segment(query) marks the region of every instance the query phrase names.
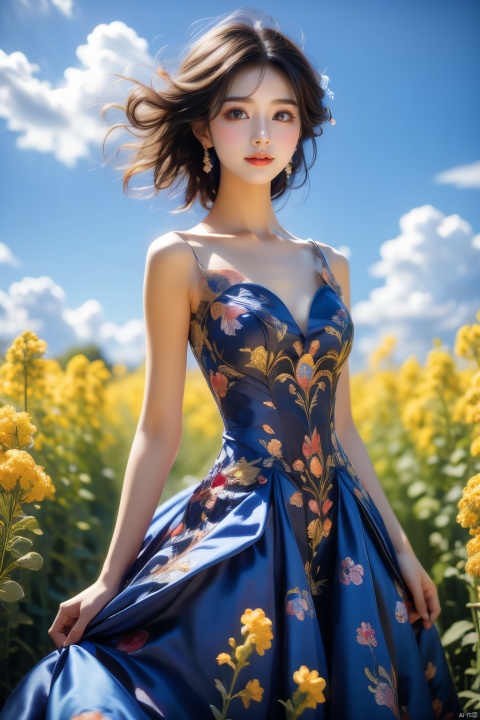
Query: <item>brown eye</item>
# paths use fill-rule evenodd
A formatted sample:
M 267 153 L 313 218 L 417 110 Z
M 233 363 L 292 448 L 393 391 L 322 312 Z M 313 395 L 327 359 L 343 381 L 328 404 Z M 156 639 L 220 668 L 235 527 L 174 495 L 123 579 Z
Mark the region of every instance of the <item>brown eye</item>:
M 276 113 L 275 118 L 280 120 L 282 122 L 288 122 L 289 120 L 293 120 L 295 116 L 290 113 L 291 112 L 285 111 L 278 111 L 280 112 Z
M 233 120 L 239 120 L 244 119 L 248 117 L 244 110 L 243 110 L 239 108 L 234 108 L 225 113 L 226 117 Z

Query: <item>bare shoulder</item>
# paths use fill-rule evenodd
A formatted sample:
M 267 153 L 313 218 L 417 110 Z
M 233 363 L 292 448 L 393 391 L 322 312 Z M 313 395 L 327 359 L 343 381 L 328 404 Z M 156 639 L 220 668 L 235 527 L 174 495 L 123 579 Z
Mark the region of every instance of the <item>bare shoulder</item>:
M 153 240 L 148 247 L 146 261 L 146 277 L 151 276 L 157 284 L 161 284 L 172 289 L 177 293 L 183 294 L 186 290 L 189 296 L 198 282 L 198 268 L 192 248 L 188 244 L 178 233 L 172 231 L 158 237 Z
M 151 263 L 162 266 L 168 270 L 176 271 L 183 270 L 188 273 L 194 265 L 194 256 L 192 250 L 187 243 L 178 233 L 171 231 L 155 238 L 150 244 L 147 251 L 147 260 Z

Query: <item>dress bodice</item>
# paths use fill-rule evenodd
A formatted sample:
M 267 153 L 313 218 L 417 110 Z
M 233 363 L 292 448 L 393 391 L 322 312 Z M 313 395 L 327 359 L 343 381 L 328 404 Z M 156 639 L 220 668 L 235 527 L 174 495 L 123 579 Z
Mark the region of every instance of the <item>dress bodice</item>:
M 247 281 L 241 273 L 231 270 L 206 270 L 189 244 L 201 270 L 201 300 L 195 313 L 191 316 L 190 341 L 193 352 L 215 398 L 225 425 L 224 442 L 242 448 L 244 460 L 248 463 L 255 461 L 255 467 L 278 465 L 289 472 L 303 473 L 307 468 L 316 478 L 320 478 L 339 450 L 334 431 L 334 411 L 335 391 L 340 372 L 350 352 L 353 338 L 353 325 L 351 317 L 343 301 L 341 290 L 319 245 L 309 240 L 321 260 L 320 285 L 311 299 L 305 335 L 287 306 L 276 294 L 264 286 Z M 245 467 L 244 474 L 253 480 L 253 469 Z

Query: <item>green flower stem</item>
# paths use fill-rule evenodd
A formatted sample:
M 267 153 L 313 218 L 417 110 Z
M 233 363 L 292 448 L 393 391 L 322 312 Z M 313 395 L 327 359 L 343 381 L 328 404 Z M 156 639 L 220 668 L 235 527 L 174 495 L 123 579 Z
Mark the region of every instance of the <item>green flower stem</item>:
M 1 512 L 5 520 L 3 542 L 2 542 L 0 566 L 0 578 L 4 575 L 3 569 L 7 545 L 10 539 L 11 528 L 16 505 L 21 494 L 21 490 L 17 479 L 17 483 L 13 491 L 11 492 L 8 503 L 6 501 L 6 497 L 7 493 L 0 493 L 1 503 Z
M 245 666 L 243 662 L 236 667 L 228 693 L 223 705 L 222 711 L 221 720 L 226 720 L 227 711 L 232 700 L 236 696 L 231 696 L 237 679 L 240 671 Z

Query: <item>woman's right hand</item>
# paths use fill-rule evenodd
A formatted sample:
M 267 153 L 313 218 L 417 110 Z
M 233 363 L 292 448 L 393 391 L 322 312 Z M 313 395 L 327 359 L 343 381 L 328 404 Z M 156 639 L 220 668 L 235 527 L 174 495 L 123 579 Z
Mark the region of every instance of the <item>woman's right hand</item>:
M 98 613 L 118 592 L 118 588 L 110 586 L 103 579 L 98 579 L 96 582 L 72 598 L 61 603 L 56 617 L 48 632 L 57 649 L 79 641 L 83 634 L 87 625 Z

